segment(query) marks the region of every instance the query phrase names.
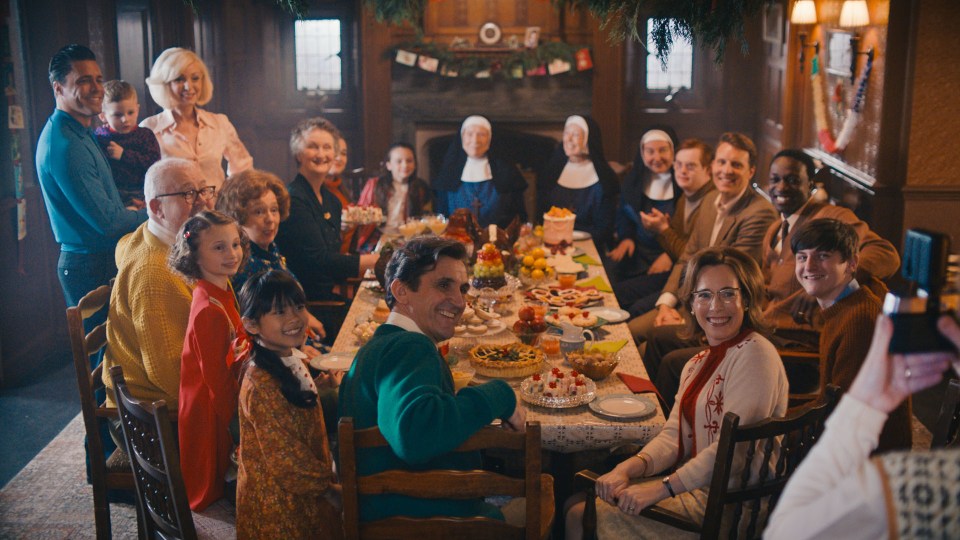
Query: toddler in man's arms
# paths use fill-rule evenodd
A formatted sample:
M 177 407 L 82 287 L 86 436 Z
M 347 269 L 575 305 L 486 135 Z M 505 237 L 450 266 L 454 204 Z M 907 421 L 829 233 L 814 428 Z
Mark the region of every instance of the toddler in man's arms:
M 125 205 L 140 208 L 144 207 L 144 179 L 147 169 L 161 158 L 159 145 L 155 136 L 150 129 L 138 127 L 139 105 L 136 91 L 128 82 L 120 80 L 112 80 L 104 84 L 104 99 L 102 111 L 99 116 L 105 124 L 94 130 L 97 140 L 106 153 L 116 185 Z

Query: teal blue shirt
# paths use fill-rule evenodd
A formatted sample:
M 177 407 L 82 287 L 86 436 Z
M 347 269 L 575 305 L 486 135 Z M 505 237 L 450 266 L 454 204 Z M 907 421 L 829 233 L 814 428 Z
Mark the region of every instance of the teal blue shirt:
M 353 417 L 356 429 L 378 426 L 390 446 L 367 450 L 358 454 L 358 474 L 362 476 L 393 469 L 414 471 L 436 469 L 470 470 L 480 468 L 479 452 L 452 452 L 483 426 L 498 418 L 509 418 L 516 406 L 516 397 L 512 389 L 501 380 L 463 389 L 455 395 L 451 373 L 433 342 L 423 334 L 408 331 L 391 324 L 383 324 L 375 333 L 372 339 L 359 350 L 353 365 L 340 386 L 340 417 Z M 363 497 L 360 501 L 360 520 L 370 521 L 396 515 L 419 516 L 485 516 L 504 519 L 496 508 L 479 500 L 434 500 L 388 495 Z
M 138 227 L 147 218 L 146 210 L 133 211 L 125 208 L 115 184 L 109 164 L 92 132 L 64 111 L 57 109 L 49 118 L 38 140 L 36 154 L 36 168 L 53 232 L 63 251 L 87 254 L 113 252 L 120 238 Z

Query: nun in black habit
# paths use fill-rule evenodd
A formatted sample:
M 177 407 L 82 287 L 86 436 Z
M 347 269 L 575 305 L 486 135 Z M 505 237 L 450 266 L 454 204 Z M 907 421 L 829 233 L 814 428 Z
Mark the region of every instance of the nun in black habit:
M 527 184 L 516 165 L 489 154 L 492 132 L 490 122 L 482 116 L 475 115 L 467 118 L 462 124 L 459 138 L 451 143 L 439 172 L 432 182 L 434 193 L 434 210 L 447 216 L 461 208 L 466 208 L 475 214 L 480 225 L 485 227 L 493 223 L 505 229 L 516 216 L 523 222 L 527 219 L 523 195 Z

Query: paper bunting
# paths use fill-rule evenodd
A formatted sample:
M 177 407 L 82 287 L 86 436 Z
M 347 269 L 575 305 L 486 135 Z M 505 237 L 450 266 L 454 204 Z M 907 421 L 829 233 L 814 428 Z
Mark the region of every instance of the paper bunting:
M 539 66 L 529 69 L 525 72 L 527 76 L 543 76 L 547 74 L 546 67 L 543 65 L 539 65 Z
M 576 67 L 577 71 L 583 71 L 588 70 L 593 68 L 592 60 L 589 49 L 583 48 L 578 50 L 575 54 L 576 62 Z
M 396 62 L 407 66 L 411 67 L 415 65 L 417 60 L 417 54 L 406 50 L 398 49 L 396 52 Z
M 562 73 L 569 72 L 571 69 L 571 64 L 568 62 L 558 58 L 551 61 L 547 66 L 547 70 L 550 75 L 556 75 Z
M 433 72 L 437 72 L 439 65 L 439 59 L 421 55 L 420 55 L 418 59 L 418 67 L 424 71 Z

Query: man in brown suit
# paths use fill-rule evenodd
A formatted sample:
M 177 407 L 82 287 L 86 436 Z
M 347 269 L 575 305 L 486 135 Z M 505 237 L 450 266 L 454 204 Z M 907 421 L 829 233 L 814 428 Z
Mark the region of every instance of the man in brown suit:
M 790 246 L 793 232 L 805 223 L 820 218 L 832 218 L 852 226 L 860 239 L 858 278 L 881 299 L 887 290 L 877 279 L 886 279 L 895 273 L 901 261 L 892 243 L 880 237 L 848 209 L 831 205 L 812 197 L 815 165 L 811 157 L 799 150 L 786 149 L 775 155 L 771 164 L 767 191 L 781 218 L 770 224 L 761 245 L 763 251 L 761 265 L 767 287 L 767 302 L 764 318 L 777 329 L 772 339 L 778 347 L 817 352 L 822 321 L 814 298 L 806 294 L 795 278 L 795 256 Z M 697 344 L 680 340 L 671 328 L 657 328 L 651 332 L 643 360 L 657 371 L 649 375 L 670 404 L 677 387 L 679 374 L 685 362 L 702 348 Z M 786 242 L 781 240 L 786 222 Z
M 677 296 L 683 270 L 690 258 L 703 248 L 714 246 L 728 246 L 735 247 L 751 255 L 759 262 L 761 258 L 763 236 L 769 226 L 777 217 L 773 207 L 767 200 L 750 188 L 750 182 L 756 170 L 757 151 L 753 142 L 743 134 L 729 132 L 721 135 L 712 165 L 712 175 L 716 191 L 705 196 L 700 214 L 680 258 L 675 264 L 656 304 L 656 308 L 630 321 L 631 332 L 638 341 L 644 341 L 655 326 L 679 325 L 683 321 L 676 308 L 679 303 Z

